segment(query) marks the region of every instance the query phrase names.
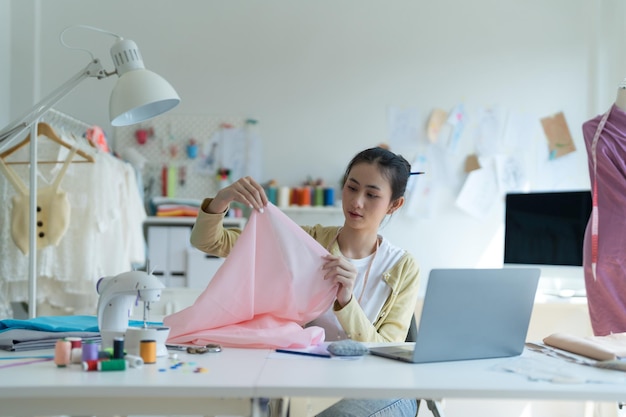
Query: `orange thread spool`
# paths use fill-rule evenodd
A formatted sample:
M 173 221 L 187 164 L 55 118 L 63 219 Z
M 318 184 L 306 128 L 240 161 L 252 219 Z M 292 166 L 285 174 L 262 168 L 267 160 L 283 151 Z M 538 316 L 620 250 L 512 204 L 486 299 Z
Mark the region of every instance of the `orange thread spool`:
M 152 364 L 156 363 L 156 340 L 141 340 L 140 345 L 140 355 L 143 360 L 145 364 Z
M 299 205 L 302 206 L 310 206 L 311 204 L 311 187 L 307 186 L 300 188 L 300 198 Z

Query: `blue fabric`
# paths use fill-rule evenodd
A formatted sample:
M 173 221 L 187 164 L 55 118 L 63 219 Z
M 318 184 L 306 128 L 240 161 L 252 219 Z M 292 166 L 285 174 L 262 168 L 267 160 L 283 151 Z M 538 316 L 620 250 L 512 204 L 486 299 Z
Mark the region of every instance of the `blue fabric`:
M 0 320 L 0 333 L 12 329 L 25 329 L 52 332 L 99 332 L 97 316 L 75 315 L 77 316 L 45 316 L 22 320 L 16 319 L 8 319 Z M 138 320 L 129 320 L 129 327 L 142 327 L 144 323 Z M 151 326 L 160 326 L 163 322 L 148 322 L 147 324 Z

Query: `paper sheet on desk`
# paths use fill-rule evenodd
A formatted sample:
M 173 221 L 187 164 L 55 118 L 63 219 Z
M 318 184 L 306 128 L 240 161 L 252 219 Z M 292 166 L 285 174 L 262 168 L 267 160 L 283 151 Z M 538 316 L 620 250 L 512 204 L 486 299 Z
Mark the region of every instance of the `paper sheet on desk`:
M 494 370 L 499 371 L 512 372 L 526 377 L 532 380 L 556 383 L 578 384 L 589 383 L 597 383 L 620 384 L 626 383 L 626 377 L 623 373 L 565 361 L 554 357 L 547 356 L 541 353 L 525 350 L 522 355 L 512 358 L 506 359 L 494 366 Z
M 164 325 L 171 328 L 167 343 L 173 344 L 196 344 L 219 343 L 225 346 L 261 348 L 303 348 L 321 343 L 324 339 L 324 330 L 319 327 L 301 327 L 329 309 L 336 296 L 336 286 L 323 279 L 322 256 L 328 253 L 322 246 L 274 205 L 269 204 L 263 214 L 254 211 L 230 253 L 202 293 L 192 306 L 164 318 Z

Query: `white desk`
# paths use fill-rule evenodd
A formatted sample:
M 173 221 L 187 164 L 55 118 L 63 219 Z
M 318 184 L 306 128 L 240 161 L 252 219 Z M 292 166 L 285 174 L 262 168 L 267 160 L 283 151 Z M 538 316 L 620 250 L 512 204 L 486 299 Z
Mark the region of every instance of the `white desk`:
M 513 358 L 422 364 L 411 364 L 368 355 L 359 360 L 346 361 L 302 358 L 284 359 L 269 359 L 258 380 L 257 395 L 267 397 L 317 396 L 322 397 L 383 398 L 406 397 L 427 399 L 431 398 L 516 399 L 593 401 L 624 401 L 626 397 L 626 372 L 602 370 L 566 363 L 530 352 L 525 352 L 524 357 L 539 357 L 543 361 L 573 367 L 581 376 L 599 372 L 611 379 L 622 380 L 618 383 L 556 383 L 545 381 L 532 381 L 523 375 L 497 370 L 498 364 L 509 363 Z
M 159 358 L 158 363 L 153 365 L 145 365 L 141 368 L 130 368 L 124 371 L 98 372 L 85 372 L 78 364 L 65 368 L 57 368 L 52 361 L 0 369 L 0 415 L 8 416 L 59 415 L 139 415 L 143 414 L 160 415 L 205 415 L 216 414 L 251 415 L 252 411 L 251 399 L 255 397 L 258 377 L 262 370 L 269 351 L 263 350 L 226 349 L 218 354 L 190 355 L 179 353 L 179 361 L 196 362 L 197 366 L 207 368 L 207 373 L 193 373 L 190 366 L 173 370 L 168 367 L 174 363 L 165 358 Z M 52 353 L 48 351 L 9 353 L 0 351 L 0 356 L 5 357 L 10 355 L 21 356 L 32 354 Z M 0 367 L 10 362 L 2 359 Z M 168 370 L 160 372 L 163 367 Z
M 84 372 L 76 365 L 67 369 L 57 368 L 50 362 L 0 369 L 0 415 L 16 416 L 35 415 L 209 415 L 213 414 L 254 415 L 256 404 L 255 399 L 261 397 L 400 397 L 423 398 L 563 400 L 617 402 L 626 400 L 626 373 L 615 371 L 603 371 L 623 380 L 618 383 L 604 384 L 589 383 L 564 384 L 530 380 L 522 375 L 495 370 L 495 366 L 511 359 L 498 359 L 414 365 L 368 355 L 358 360 L 340 360 L 275 354 L 267 350 L 225 348 L 222 353 L 199 355 L 179 354 L 181 361 L 196 361 L 198 366 L 208 369 L 208 373 L 195 373 L 178 369 L 159 372 L 169 362 L 162 358 L 159 364 L 117 372 Z M 580 366 L 580 375 L 596 370 Z M 1 367 L 9 361 L 0 361 Z

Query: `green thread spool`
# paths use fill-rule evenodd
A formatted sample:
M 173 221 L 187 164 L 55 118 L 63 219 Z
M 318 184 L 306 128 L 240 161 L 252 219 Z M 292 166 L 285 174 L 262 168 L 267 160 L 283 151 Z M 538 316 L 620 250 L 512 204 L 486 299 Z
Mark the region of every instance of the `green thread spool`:
M 125 370 L 127 365 L 126 360 L 122 359 L 110 359 L 112 360 L 99 361 L 97 365 L 99 371 L 121 371 Z

